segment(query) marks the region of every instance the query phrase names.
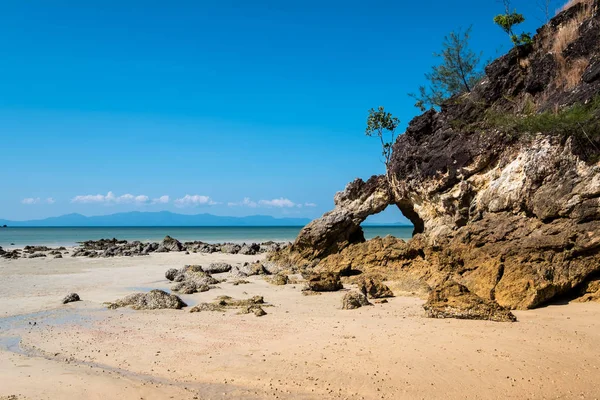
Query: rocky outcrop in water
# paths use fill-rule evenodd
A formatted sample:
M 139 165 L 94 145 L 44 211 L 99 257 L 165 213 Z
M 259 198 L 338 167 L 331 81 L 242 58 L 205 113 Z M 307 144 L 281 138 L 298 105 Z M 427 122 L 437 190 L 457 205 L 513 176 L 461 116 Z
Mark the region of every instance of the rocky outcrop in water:
M 276 251 L 284 247 L 284 243 L 276 243 L 271 241 L 259 244 L 254 243 L 250 244 L 237 244 L 231 243 L 215 244 L 211 244 L 198 241 L 181 243 L 176 239 L 168 236 L 160 243 L 153 242 L 149 243 L 144 243 L 137 241 L 129 242 L 125 240 L 111 239 L 102 239 L 95 241 L 88 241 L 82 242 L 80 247 L 75 250 L 72 255 L 74 257 L 87 257 L 91 258 L 102 257 L 131 256 L 144 256 L 155 252 L 159 253 L 174 252 L 201 253 L 215 253 L 220 252 L 228 254 L 240 254 L 251 255 L 263 253 L 270 251 Z
M 598 1 L 584 1 L 563 12 L 538 31 L 533 44 L 516 48 L 486 67 L 486 76 L 470 93 L 450 99 L 439 112 L 432 110 L 414 119 L 393 146 L 393 155 L 387 174 L 353 182 L 334 197 L 335 208 L 304 228 L 291 247 L 270 255 L 271 260 L 289 268 L 346 273 L 350 271 L 375 273 L 388 279 L 415 281 L 428 287 L 441 299 L 447 295 L 449 303 L 467 301 L 466 314 L 488 319 L 486 310 L 495 308 L 524 309 L 537 307 L 561 296 L 575 294 L 600 271 L 600 85 L 598 70 L 600 63 L 600 18 Z M 407 242 L 392 238 L 379 238 L 365 242 L 360 225 L 367 217 L 388 207 L 397 207 L 414 225 L 414 238 Z M 563 48 L 558 40 L 573 23 L 577 27 L 576 36 Z M 430 303 L 430 314 L 448 315 L 438 307 L 442 300 Z M 448 281 L 456 282 L 460 290 L 444 289 Z

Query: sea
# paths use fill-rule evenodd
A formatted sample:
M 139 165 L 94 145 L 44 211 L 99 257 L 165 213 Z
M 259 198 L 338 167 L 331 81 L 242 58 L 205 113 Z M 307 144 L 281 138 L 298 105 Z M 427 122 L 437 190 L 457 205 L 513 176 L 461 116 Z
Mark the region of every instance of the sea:
M 129 241 L 158 242 L 168 235 L 182 242 L 189 241 L 201 241 L 209 243 L 221 243 L 225 242 L 242 243 L 262 242 L 266 241 L 293 242 L 302 228 L 301 226 L 283 226 L 271 227 L 267 226 L 255 227 L 244 226 L 242 227 L 14 227 L 0 228 L 0 246 L 5 248 L 22 247 L 27 245 L 64 246 L 73 246 L 82 241 L 106 238 L 115 238 Z M 370 239 L 378 236 L 382 237 L 389 235 L 408 240 L 412 237 L 413 226 L 388 226 L 378 225 L 376 226 L 363 226 L 366 238 Z

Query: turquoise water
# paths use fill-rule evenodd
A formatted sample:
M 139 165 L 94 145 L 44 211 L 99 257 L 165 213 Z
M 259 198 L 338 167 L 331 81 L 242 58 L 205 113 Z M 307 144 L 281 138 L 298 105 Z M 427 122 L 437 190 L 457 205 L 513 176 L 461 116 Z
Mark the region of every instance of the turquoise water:
M 12 247 L 22 247 L 26 245 L 72 246 L 81 241 L 105 238 L 114 238 L 132 241 L 136 240 L 145 241 L 161 241 L 167 234 L 183 242 L 199 240 L 209 243 L 236 242 L 290 241 L 295 239 L 302 227 L 296 226 L 292 227 L 44 227 L 36 228 L 30 227 L 0 228 L 0 246 L 5 248 Z M 376 236 L 390 235 L 407 240 L 412 237 L 412 227 L 400 226 L 363 226 L 367 240 Z

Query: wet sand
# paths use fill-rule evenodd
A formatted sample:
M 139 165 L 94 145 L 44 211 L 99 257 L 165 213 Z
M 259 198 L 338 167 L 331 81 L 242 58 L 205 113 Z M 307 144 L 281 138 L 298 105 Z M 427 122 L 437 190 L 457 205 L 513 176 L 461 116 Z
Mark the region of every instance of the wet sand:
M 386 303 L 349 311 L 340 310 L 342 292 L 303 297 L 300 285 L 273 286 L 260 277 L 249 277 L 250 284 L 234 286 L 228 281 L 205 293 L 181 296 L 190 305 L 226 294 L 239 299 L 261 294 L 270 305 L 265 316 L 237 315 L 235 311 L 190 313 L 184 310 L 135 311 L 128 309 L 108 310 L 101 304 L 140 290 L 169 289 L 170 285 L 163 273 L 168 269 L 223 260 L 232 264 L 261 259 L 257 256 L 162 253 L 143 257 L 38 259 L 0 260 L 0 397 L 12 395 L 27 399 L 79 398 L 84 399 L 222 399 L 226 398 L 333 399 L 399 399 L 444 398 L 449 399 L 600 398 L 600 307 L 599 303 L 556 305 L 530 311 L 516 311 L 519 322 L 510 324 L 481 321 L 437 320 L 423 318 L 422 299 L 397 297 Z M 63 296 L 76 291 L 84 301 L 64 305 L 60 303 Z

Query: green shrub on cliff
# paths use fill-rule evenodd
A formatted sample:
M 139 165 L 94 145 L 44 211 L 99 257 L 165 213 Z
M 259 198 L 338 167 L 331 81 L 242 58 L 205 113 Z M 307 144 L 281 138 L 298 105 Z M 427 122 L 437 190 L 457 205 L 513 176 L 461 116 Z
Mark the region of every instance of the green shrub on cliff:
M 524 22 L 525 20 L 524 16 L 515 10 L 511 11 L 511 4 L 510 0 L 503 0 L 505 10 L 505 14 L 500 14 L 494 17 L 494 23 L 498 25 L 501 29 L 507 33 L 515 46 L 519 46 L 532 43 L 532 39 L 530 33 L 526 33 L 524 32 L 518 35 L 512 31 L 514 27 Z
M 578 103 L 566 108 L 538 113 L 533 112 L 525 114 L 499 113 L 488 109 L 485 119 L 488 126 L 510 133 L 514 133 L 518 135 L 540 133 L 565 137 L 574 136 L 589 146 L 589 154 L 600 155 L 600 95 L 585 104 Z
M 452 32 L 444 38 L 442 53 L 434 53 L 434 56 L 441 58 L 443 63 L 432 67 L 431 73 L 426 73 L 425 76 L 430 85 L 419 87 L 419 94 L 410 93 L 409 96 L 416 99 L 415 106 L 423 111 L 429 108 L 440 107 L 442 103 L 451 97 L 460 94 L 470 92 L 483 75 L 480 68 L 480 61 L 481 55 L 472 51 L 469 46 L 471 27 L 464 32 L 460 31 Z
M 392 147 L 395 140 L 395 131 L 401 121 L 390 113 L 385 111 L 384 107 L 380 106 L 377 110 L 373 109 L 369 109 L 369 114 L 367 120 L 367 126 L 365 132 L 366 135 L 372 137 L 378 137 L 380 140 L 382 148 L 382 155 L 384 159 L 384 163 L 387 171 L 390 161 L 391 161 Z M 386 141 L 384 137 L 387 133 L 390 137 L 390 142 Z

